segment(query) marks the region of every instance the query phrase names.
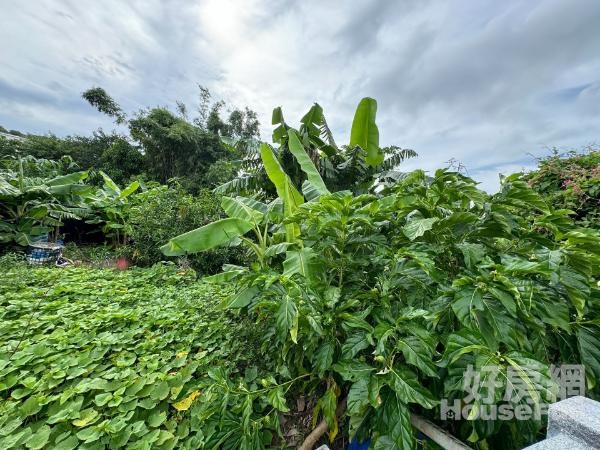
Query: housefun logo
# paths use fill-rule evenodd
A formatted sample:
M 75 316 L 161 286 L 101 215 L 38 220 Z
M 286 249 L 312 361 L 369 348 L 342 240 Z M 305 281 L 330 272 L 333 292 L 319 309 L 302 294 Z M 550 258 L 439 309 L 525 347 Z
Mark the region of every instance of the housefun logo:
M 539 365 L 508 367 L 494 365 L 483 366 L 477 371 L 469 364 L 463 374 L 463 392 L 467 394 L 464 398 L 441 399 L 441 420 L 511 420 L 515 419 L 520 420 L 540 419 L 547 414 L 549 404 L 572 396 L 585 395 L 585 366 L 567 364 L 559 366 L 552 365 L 548 370 Z

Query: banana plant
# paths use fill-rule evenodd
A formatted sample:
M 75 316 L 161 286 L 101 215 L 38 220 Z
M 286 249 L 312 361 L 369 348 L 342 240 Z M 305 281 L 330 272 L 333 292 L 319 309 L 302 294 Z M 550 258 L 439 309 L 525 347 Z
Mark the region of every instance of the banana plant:
M 0 170 L 0 243 L 7 244 L 13 242 L 19 245 L 28 245 L 34 237 L 48 232 L 61 226 L 65 219 L 80 219 L 90 214 L 90 210 L 86 206 L 84 200 L 92 192 L 93 188 L 83 183 L 89 174 L 88 170 L 56 176 L 57 167 L 48 165 L 46 160 L 39 160 L 29 157 L 7 162 L 4 169 Z M 28 176 L 27 172 L 32 171 L 36 176 Z M 42 176 L 46 173 L 51 176 Z
M 379 141 L 379 133 L 376 121 L 377 101 L 368 97 L 362 99 L 357 106 L 351 128 L 350 141 L 348 145 L 338 146 L 328 125 L 322 107 L 316 102 L 301 119 L 299 128 L 295 129 L 286 122 L 281 107 L 274 108 L 272 116 L 272 123 L 275 127 L 272 137 L 274 143 L 278 145 L 274 155 L 297 189 L 300 189 L 306 176 L 292 148 L 294 144 L 288 131 L 293 131 L 329 190 L 335 191 L 349 189 L 355 192 L 368 192 L 381 177 L 389 178 L 394 175 L 391 171 L 406 159 L 417 156 L 415 151 L 394 146 L 380 148 Z M 262 189 L 268 191 L 272 187 L 263 183 L 267 179 L 264 166 L 260 158 L 260 145 L 244 143 L 243 147 L 247 149 L 239 176 L 217 188 L 215 192 L 224 193 L 258 190 Z M 224 145 L 232 146 L 231 141 Z
M 379 131 L 376 122 L 377 102 L 371 98 L 363 98 L 358 105 L 353 121 L 350 139 L 350 147 L 358 146 L 367 152 L 365 160 L 370 167 L 375 167 L 383 162 L 384 156 L 379 146 Z
M 102 189 L 98 189 L 93 196 L 89 200 L 89 204 L 96 212 L 95 217 L 87 221 L 87 223 L 94 224 L 101 224 L 103 232 L 107 237 L 111 238 L 116 245 L 126 244 L 128 235 L 130 234 L 130 226 L 127 219 L 128 211 L 132 204 L 131 197 L 140 187 L 139 181 L 134 181 L 122 190 L 106 173 L 99 171 L 104 181 L 104 185 Z
M 321 161 L 317 155 L 334 156 L 339 152 L 320 106 L 316 103 L 302 119 L 300 130 L 295 130 L 286 124 L 280 107 L 273 111 L 273 124 L 278 125 L 273 133 L 273 140 L 280 144 L 277 150 L 262 142 L 259 150 L 262 168 L 275 188 L 278 199 L 284 208 L 277 224 L 270 223 L 274 216 L 272 207 L 253 199 L 242 197 L 223 197 L 222 206 L 228 217 L 175 237 L 160 248 L 166 256 L 177 256 L 204 251 L 223 245 L 236 245 L 242 241 L 255 256 L 261 267 L 265 265 L 268 257 L 278 254 L 271 248 L 272 244 L 279 250 L 295 245 L 302 248 L 302 244 L 298 239 L 301 230 L 297 223 L 286 222 L 305 201 L 312 201 L 330 192 L 314 160 Z M 351 145 L 367 152 L 369 164 L 375 166 L 384 160 L 384 154 L 379 145 L 379 134 L 375 120 L 377 105 L 375 99 L 363 98 L 357 108 L 351 131 Z M 292 166 L 300 169 L 304 181 L 299 185 L 300 176 L 293 179 L 282 164 L 287 153 L 295 160 Z M 304 260 L 293 249 L 288 255 L 289 261 Z M 251 231 L 254 235 L 255 242 L 244 236 Z M 285 231 L 285 240 L 277 233 L 282 227 Z

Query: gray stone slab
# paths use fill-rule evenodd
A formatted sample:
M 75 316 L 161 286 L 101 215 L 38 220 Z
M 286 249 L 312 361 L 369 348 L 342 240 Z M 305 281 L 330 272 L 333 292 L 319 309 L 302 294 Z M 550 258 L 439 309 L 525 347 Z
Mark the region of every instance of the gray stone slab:
M 576 396 L 550 405 L 548 415 L 548 427 L 547 438 L 551 438 L 562 435 L 567 435 L 588 445 L 588 448 L 600 448 L 600 403 L 581 396 Z
M 584 442 L 574 439 L 570 436 L 565 434 L 558 434 L 551 438 L 548 438 L 535 444 L 527 447 L 523 450 L 589 450 L 589 445 Z

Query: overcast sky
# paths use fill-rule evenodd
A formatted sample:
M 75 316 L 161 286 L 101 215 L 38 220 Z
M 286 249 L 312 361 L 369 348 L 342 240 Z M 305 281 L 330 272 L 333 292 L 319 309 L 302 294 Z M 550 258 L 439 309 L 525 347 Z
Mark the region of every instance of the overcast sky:
M 489 191 L 497 186 L 498 172 L 508 173 L 533 166 L 533 155 L 545 155 L 550 147 L 579 148 L 600 141 L 600 0 L 450 1 L 202 0 L 143 1 L 103 0 L 1 0 L 0 15 L 0 125 L 32 133 L 87 134 L 100 127 L 111 131 L 113 124 L 86 104 L 79 95 L 87 88 L 101 85 L 129 112 L 148 106 L 171 106 L 179 99 L 194 108 L 200 83 L 208 87 L 215 97 L 241 107 L 247 105 L 260 114 L 262 138 L 270 140 L 270 114 L 273 107 L 282 105 L 287 121 L 294 125 L 315 100 L 322 105 L 339 142 L 346 142 L 355 106 L 364 95 L 377 98 L 381 143 L 415 149 L 420 156 L 403 167 L 432 170 L 454 157 Z

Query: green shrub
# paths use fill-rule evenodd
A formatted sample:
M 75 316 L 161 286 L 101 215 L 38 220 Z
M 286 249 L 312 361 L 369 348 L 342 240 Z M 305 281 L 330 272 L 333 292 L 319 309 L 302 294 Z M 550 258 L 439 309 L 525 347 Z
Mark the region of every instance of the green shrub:
M 322 416 L 329 425 L 330 438 L 334 439 L 340 429 L 351 437 L 373 437 L 376 447 L 412 448 L 411 412 L 436 420 L 440 418 L 439 400 L 465 398 L 463 374 L 470 363 L 477 371 L 493 365 L 501 375 L 535 370 L 538 403 L 551 402 L 556 388 L 549 376 L 551 364 L 585 364 L 589 396 L 599 395 L 600 369 L 596 355 L 600 340 L 597 279 L 599 274 L 600 238 L 594 230 L 575 228 L 573 222 L 550 206 L 515 175 L 507 178 L 500 193 L 490 196 L 475 188 L 476 182 L 459 174 L 440 170 L 430 179 L 421 171 L 412 172 L 382 197 L 341 192 L 321 195 L 318 199 L 298 205 L 286 218 L 268 213 L 269 205 L 241 197 L 224 199 L 223 206 L 231 218 L 172 240 L 165 252 L 209 248 L 248 230 L 256 235 L 256 242 L 244 241 L 256 253 L 257 263 L 248 268 L 230 267 L 217 277 L 237 286 L 237 291 L 225 304 L 269 327 L 261 343 L 278 359 L 272 370 L 277 383 L 303 384 L 271 392 L 255 392 L 249 402 L 245 394 L 235 396 L 236 386 L 225 373 L 205 401 L 205 411 L 240 411 L 239 423 L 260 423 L 275 434 L 280 432 L 273 411 L 288 412 L 299 392 L 316 402 L 314 417 Z M 476 419 L 448 422 L 451 433 L 487 448 L 520 448 L 535 440 L 543 422 L 534 420 L 490 421 Z M 234 431 L 218 424 L 224 417 L 216 413 L 206 420 L 222 432 L 231 431 L 232 441 L 254 439 L 258 431 L 244 424 Z M 339 422 L 334 412 L 347 401 L 347 410 Z M 501 396 L 494 397 L 495 405 L 518 406 L 518 402 L 506 403 Z M 510 385 L 499 383 L 495 393 L 509 392 Z M 401 428 L 390 427 L 390 423 L 402 424 Z M 256 408 L 241 408 L 251 402 Z M 250 445 L 241 448 L 270 448 Z
M 476 188 L 477 182 L 459 173 L 439 169 L 430 177 L 423 171 L 413 171 L 377 195 L 356 195 L 349 191 L 330 193 L 294 130 L 288 130 L 290 149 L 306 177 L 300 194 L 268 145 L 262 143 L 259 154 L 281 202 L 267 204 L 248 197 L 223 197 L 221 204 L 229 217 L 172 239 L 162 250 L 168 255 L 205 251 L 240 239 L 257 258 L 249 267 L 229 266 L 215 277 L 237 288 L 223 304 L 267 328 L 261 343 L 274 359 L 271 385 L 257 391 L 226 373 L 215 374 L 216 383 L 203 397 L 206 436 L 223 447 L 257 450 L 274 447 L 264 434 L 285 436 L 279 417 L 289 420 L 299 394 L 310 400 L 314 425 L 320 417 L 326 422 L 331 443 L 340 434 L 361 440 L 371 437 L 373 448 L 414 449 L 416 444 L 411 424 L 412 413 L 438 421 L 443 411 L 440 400 L 470 404 L 473 414 L 443 423 L 453 434 L 481 449 L 521 448 L 536 439 L 543 428 L 541 412 L 545 404 L 555 401 L 559 392 L 551 365 L 584 364 L 588 397 L 600 395 L 600 319 L 600 236 L 596 230 L 576 227 L 566 210 L 553 208 L 517 174 L 505 177 L 500 192 L 491 196 Z M 528 402 L 529 420 L 491 420 L 478 414 L 491 406 L 515 410 Z M 373 128 L 361 120 L 351 133 L 362 143 Z M 514 386 L 527 386 L 527 394 L 514 396 Z M 474 370 L 483 373 L 475 384 L 468 374 Z
M 164 255 L 160 252 L 159 247 L 165 243 L 174 235 L 186 232 L 221 218 L 223 214 L 220 204 L 220 198 L 208 190 L 201 190 L 197 196 L 188 195 L 178 186 L 157 186 L 136 195 L 135 203 L 130 212 L 129 220 L 132 242 L 132 258 L 136 264 L 146 266 L 165 259 Z M 189 263 L 200 273 L 215 273 L 226 263 L 237 262 L 242 259 L 242 249 L 233 247 L 213 250 L 203 254 L 189 256 Z
M 582 226 L 600 228 L 600 150 L 591 149 L 584 153 L 570 152 L 561 155 L 556 151 L 550 156 L 540 159 L 538 169 L 525 175 L 524 178 L 532 188 L 544 196 L 548 202 L 558 209 L 568 209 L 574 211 L 574 217 Z

